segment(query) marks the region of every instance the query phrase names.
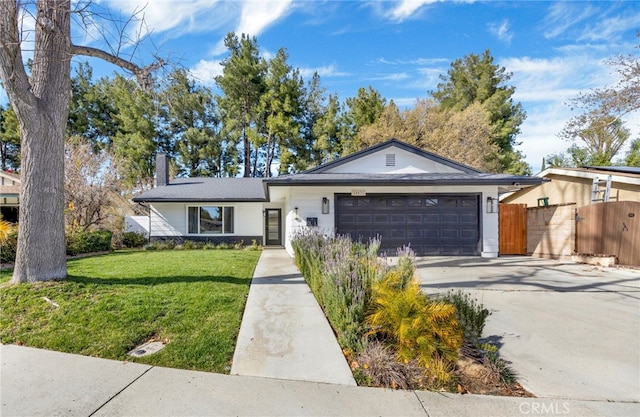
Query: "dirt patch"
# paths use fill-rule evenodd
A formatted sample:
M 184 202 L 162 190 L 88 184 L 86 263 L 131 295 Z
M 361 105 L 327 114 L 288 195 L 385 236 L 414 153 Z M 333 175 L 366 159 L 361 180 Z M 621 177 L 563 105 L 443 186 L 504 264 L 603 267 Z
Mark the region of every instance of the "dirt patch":
M 497 367 L 490 362 L 487 357 L 482 355 L 481 351 L 464 349 L 463 350 L 457 363 L 456 376 L 458 383 L 457 391 L 461 394 L 471 394 L 492 395 L 522 397 L 535 397 L 533 394 L 527 391 L 516 381 L 504 381 Z

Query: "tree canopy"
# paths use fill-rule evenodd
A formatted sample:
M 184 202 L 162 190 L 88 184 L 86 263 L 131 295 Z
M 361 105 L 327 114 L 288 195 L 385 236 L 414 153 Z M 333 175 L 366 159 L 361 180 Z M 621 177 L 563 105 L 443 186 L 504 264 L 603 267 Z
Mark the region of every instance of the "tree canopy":
M 489 50 L 485 50 L 482 55 L 470 54 L 453 62 L 446 75 L 441 75 L 441 81 L 431 95 L 439 105 L 446 109 L 461 111 L 475 103 L 479 103 L 486 111 L 494 133 L 493 142 L 498 146 L 500 155 L 498 171 L 516 174 L 526 174 L 530 169 L 522 162 L 523 156 L 514 148 L 517 144 L 516 137 L 520 132 L 520 126 L 525 119 L 526 115 L 520 103 L 515 103 L 513 97 L 515 90 L 514 86 L 507 85 L 511 78 L 511 74 L 507 72 L 505 68 L 493 63 L 494 59 Z
M 625 164 L 638 167 L 633 146 L 626 159 L 614 160 L 631 137 L 630 131 L 625 125 L 623 117 L 640 109 L 640 56 L 630 54 L 619 56 L 607 62 L 620 76 L 617 84 L 594 89 L 580 94 L 569 102 L 570 107 L 580 112 L 567 122 L 559 136 L 571 143 L 566 155 L 562 154 L 550 156 L 546 159 L 564 163 L 568 166 Z

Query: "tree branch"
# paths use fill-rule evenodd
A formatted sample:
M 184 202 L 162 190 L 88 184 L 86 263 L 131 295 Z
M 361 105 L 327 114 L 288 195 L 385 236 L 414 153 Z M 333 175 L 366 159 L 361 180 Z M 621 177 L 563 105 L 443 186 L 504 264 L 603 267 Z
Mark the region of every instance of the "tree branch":
M 19 11 L 17 2 L 13 1 L 0 1 L 0 78 L 5 84 L 5 89 L 10 99 L 14 106 L 19 106 L 26 102 L 29 107 L 34 107 L 35 98 L 30 85 L 28 77 L 24 68 L 21 47 L 20 34 L 17 23 Z
M 79 55 L 99 58 L 118 66 L 134 74 L 139 85 L 144 90 L 149 89 L 152 85 L 152 81 L 151 76 L 152 72 L 162 67 L 167 63 L 161 58 L 156 57 L 156 61 L 149 65 L 142 67 L 120 57 L 97 48 L 75 45 L 70 45 L 70 53 L 73 55 Z

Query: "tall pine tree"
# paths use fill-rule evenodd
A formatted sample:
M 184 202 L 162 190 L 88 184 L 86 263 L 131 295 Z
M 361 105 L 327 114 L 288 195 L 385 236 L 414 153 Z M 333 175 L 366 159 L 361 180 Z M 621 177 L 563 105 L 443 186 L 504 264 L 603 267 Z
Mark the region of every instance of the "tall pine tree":
M 446 76 L 442 75 L 436 91 L 432 91 L 431 95 L 443 109 L 461 111 L 475 103 L 479 103 L 489 113 L 489 120 L 495 132 L 494 142 L 499 148 L 498 171 L 519 174 L 529 173 L 530 169 L 527 164 L 523 162 L 521 153 L 515 150 L 516 137 L 520 132 L 520 127 L 526 116 L 521 104 L 514 102 L 512 97 L 515 92 L 515 87 L 507 85 L 512 75 L 506 69 L 494 63 L 494 59 L 489 50 L 485 50 L 482 55 L 471 54 L 453 62 Z
M 221 111 L 225 132 L 229 138 L 242 143 L 243 153 L 243 177 L 256 176 L 257 172 L 252 172 L 252 150 L 251 143 L 256 134 L 256 123 L 260 101 L 265 89 L 265 76 L 267 68 L 266 62 L 260 55 L 258 49 L 257 38 L 242 34 L 240 39 L 233 33 L 229 33 L 226 37 L 224 43 L 230 55 L 222 61 L 223 74 L 216 77 L 216 83 L 224 94 L 218 97 L 218 101 Z

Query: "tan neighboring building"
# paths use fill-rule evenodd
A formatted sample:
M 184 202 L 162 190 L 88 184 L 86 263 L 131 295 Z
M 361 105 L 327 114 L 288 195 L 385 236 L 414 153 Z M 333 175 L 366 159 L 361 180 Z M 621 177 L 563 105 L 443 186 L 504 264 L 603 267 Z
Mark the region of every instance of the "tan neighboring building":
M 528 187 L 501 197 L 501 202 L 509 204 L 525 204 L 529 207 L 576 203 L 576 207 L 580 207 L 603 201 L 608 181 L 609 185 L 609 201 L 631 201 L 640 202 L 640 168 L 632 167 L 584 167 L 580 168 L 548 168 L 535 176 L 551 180 L 535 187 Z M 598 182 L 597 191 L 593 196 L 594 180 Z
M 14 173 L 0 170 L 0 212 L 3 220 L 14 223 L 18 221 L 19 200 L 21 185 L 20 176 Z

